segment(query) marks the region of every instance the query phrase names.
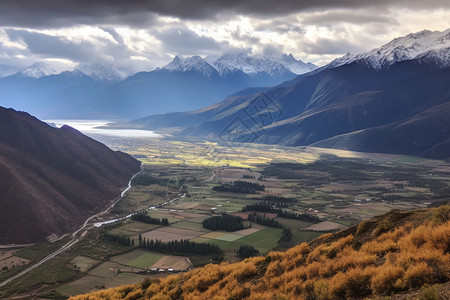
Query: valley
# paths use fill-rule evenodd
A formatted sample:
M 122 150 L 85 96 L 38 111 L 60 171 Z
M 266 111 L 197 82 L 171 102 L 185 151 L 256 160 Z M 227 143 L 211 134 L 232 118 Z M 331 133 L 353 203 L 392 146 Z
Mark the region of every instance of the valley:
M 136 176 L 124 197 L 106 213 L 97 216 L 89 222 L 88 229 L 76 244 L 28 273 L 0 288 L 1 297 L 32 294 L 57 299 L 119 285 L 140 282 L 146 278 L 161 278 L 173 273 L 220 261 L 237 262 L 241 260 L 237 253 L 241 246 L 252 245 L 261 255 L 273 250 L 283 250 L 303 242 L 308 242 L 325 233 L 343 229 L 394 209 L 408 210 L 432 206 L 448 202 L 450 178 L 450 162 L 398 155 L 367 153 L 308 147 L 287 147 L 271 145 L 182 141 L 152 138 L 132 138 L 98 135 L 97 139 L 114 149 L 132 154 L 143 163 L 143 171 Z M 5 280 L 60 248 L 71 239 L 67 237 L 51 242 L 46 242 L 19 249 L 3 249 L 0 264 L 16 260 L 20 263 L 0 271 L 0 282 Z M 181 250 L 173 251 L 155 250 L 154 246 L 140 246 L 140 237 L 143 241 L 160 240 L 163 244 L 188 239 L 192 243 L 218 246 L 222 253 L 205 255 Z M 212 231 L 202 226 L 202 221 L 222 213 L 240 216 L 246 229 L 230 232 L 220 230 Z M 168 225 L 149 223 L 129 218 L 97 227 L 93 225 L 130 215 L 138 212 L 157 220 L 168 220 Z M 216 188 L 234 183 L 245 182 L 264 186 L 264 190 L 232 192 Z M 254 211 L 278 223 L 257 223 L 244 220 Z M 283 241 L 284 228 L 290 228 L 291 238 Z
M 0 2 L 0 299 L 23 300 L 147 300 L 270 300 L 450 300 L 450 1 L 109 1 L 44 1 L 4 0 Z

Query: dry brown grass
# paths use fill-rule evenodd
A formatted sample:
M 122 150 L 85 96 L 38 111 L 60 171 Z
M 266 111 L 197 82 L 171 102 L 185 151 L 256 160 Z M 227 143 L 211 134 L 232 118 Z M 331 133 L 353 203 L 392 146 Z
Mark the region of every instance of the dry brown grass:
M 432 215 L 442 213 L 434 209 L 408 213 L 394 212 L 373 221 L 373 226 L 362 226 L 357 235 L 366 235 L 367 239 L 360 247 L 355 247 L 355 236 L 351 234 L 328 235 L 313 247 L 305 243 L 292 248 L 285 252 L 272 252 L 264 257 L 254 257 L 235 264 L 210 265 L 178 276 L 170 276 L 152 284 L 145 289 L 138 285 L 128 287 L 128 292 L 124 294 L 124 287 L 92 294 L 88 296 L 82 296 L 73 299 L 102 299 L 127 296 L 131 293 L 140 294 L 136 299 L 256 299 L 314 299 L 318 300 L 337 299 L 352 299 L 370 296 L 383 296 L 419 288 L 423 286 L 448 282 L 450 278 L 450 221 L 432 222 Z M 392 228 L 383 232 L 373 233 L 382 222 L 387 220 L 392 223 Z M 413 217 L 418 220 L 425 217 L 428 221 L 413 224 L 407 220 Z

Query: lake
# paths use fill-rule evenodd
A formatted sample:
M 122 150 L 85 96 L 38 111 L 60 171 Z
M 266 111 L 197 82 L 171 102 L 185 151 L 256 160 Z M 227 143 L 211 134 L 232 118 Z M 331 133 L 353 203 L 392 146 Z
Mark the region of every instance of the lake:
M 101 135 L 105 136 L 122 137 L 141 137 L 156 138 L 161 136 L 153 131 L 144 130 L 132 129 L 113 129 L 97 128 L 103 126 L 109 123 L 113 123 L 113 121 L 103 120 L 84 120 L 64 119 L 61 120 L 45 120 L 45 122 L 52 124 L 52 123 L 59 127 L 66 125 L 70 126 L 91 137 Z

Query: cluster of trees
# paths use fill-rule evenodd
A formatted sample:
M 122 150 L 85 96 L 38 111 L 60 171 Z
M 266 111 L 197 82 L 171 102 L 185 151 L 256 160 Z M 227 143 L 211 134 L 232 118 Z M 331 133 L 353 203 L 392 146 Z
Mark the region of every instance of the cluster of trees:
M 248 215 L 248 221 L 256 223 L 262 225 L 270 227 L 279 228 L 283 228 L 284 226 L 273 218 L 269 218 L 264 214 L 260 214 L 256 212 L 254 212 Z
M 249 204 L 244 207 L 243 207 L 241 211 L 245 212 L 246 211 L 255 211 L 262 212 L 275 213 L 279 210 L 276 208 L 275 209 L 276 204 L 277 203 L 264 201 L 265 202 L 260 202 L 252 204 Z
M 247 179 L 255 179 L 255 176 L 253 175 L 248 175 L 246 174 L 242 176 L 242 178 Z
M 266 181 L 267 178 L 271 178 L 270 177 L 261 175 L 261 176 L 258 177 L 258 180 L 261 181 Z
M 111 234 L 107 233 L 103 233 L 103 238 L 110 242 L 117 243 L 121 245 L 127 246 L 131 246 L 134 245 L 134 239 L 130 239 L 130 237 L 128 236 Z
M 149 175 L 145 173 L 141 173 L 134 178 L 131 183 L 132 186 L 148 186 L 154 184 L 163 185 L 161 186 L 166 186 L 168 182 L 168 179 L 155 177 L 151 175 Z
M 308 222 L 315 223 L 319 223 L 320 219 L 316 216 L 308 214 L 301 214 L 284 210 L 276 207 L 277 203 L 273 202 L 264 201 L 258 203 L 246 205 L 241 211 L 252 211 L 272 213 L 276 213 L 278 218 L 279 217 L 298 220 Z
M 148 213 L 145 212 L 140 212 L 133 214 L 131 217 L 131 219 L 137 221 L 149 224 L 164 225 L 170 225 L 170 224 L 167 218 L 161 218 L 163 219 L 155 218 L 154 218 L 146 214 Z
M 324 236 L 311 245 L 304 243 L 283 252 L 272 251 L 266 256 L 253 257 L 235 264 L 208 265 L 185 274 L 166 277 L 149 285 L 135 284 L 90 294 L 89 299 L 104 299 L 107 293 L 110 299 L 121 298 L 164 298 L 197 298 L 201 295 L 203 299 L 224 298 L 242 299 L 246 298 L 257 299 L 349 299 L 380 298 L 404 291 L 416 291 L 419 299 L 438 299 L 440 294 L 445 295 L 445 286 L 440 287 L 433 284 L 447 283 L 450 279 L 450 243 L 448 211 L 444 218 L 433 221 L 423 221 L 435 213 L 435 209 L 423 212 L 417 211 L 408 219 L 401 220 L 386 232 L 377 236 L 372 234 L 371 230 L 360 232 L 365 238 L 363 243 L 356 247 L 354 242 L 359 234 L 343 236 L 331 235 Z M 87 299 L 86 295 L 74 297 L 75 300 Z M 429 297 L 423 296 L 425 291 Z
M 292 233 L 291 229 L 287 227 L 283 227 L 283 234 L 282 236 L 278 242 L 280 244 L 284 243 L 288 243 L 292 241 Z
M 210 217 L 211 218 L 206 219 L 202 222 L 202 226 L 207 229 L 215 231 L 216 230 L 224 230 L 230 232 L 244 229 L 246 228 L 243 223 L 242 219 L 239 217 L 234 216 L 226 214 L 222 214 L 222 215 Z
M 290 203 L 295 201 L 295 199 L 291 198 L 290 198 L 279 196 L 268 195 L 263 197 L 264 200 L 270 202 L 274 202 L 278 203 L 278 206 L 281 203 Z
M 165 253 L 174 254 L 172 253 L 189 254 L 212 254 L 223 255 L 223 251 L 221 250 L 219 246 L 207 243 L 198 243 L 189 241 L 188 239 L 171 241 L 167 242 L 163 242 L 159 240 L 147 240 L 139 235 L 139 243 L 138 247 Z
M 260 253 L 254 246 L 248 245 L 241 245 L 237 252 L 239 257 L 242 259 L 243 259 L 260 255 Z
M 291 212 L 283 210 L 279 210 L 277 213 L 278 218 L 279 217 L 291 219 L 294 219 L 302 221 L 314 223 L 318 223 L 320 222 L 320 218 L 314 215 L 306 214 L 301 214 L 293 212 Z
M 226 192 L 238 193 L 249 194 L 254 194 L 258 191 L 263 191 L 265 190 L 265 186 L 257 183 L 252 183 L 244 181 L 233 181 L 235 182 L 227 183 L 222 183 L 220 184 L 222 185 L 213 187 L 213 190 L 217 191 Z

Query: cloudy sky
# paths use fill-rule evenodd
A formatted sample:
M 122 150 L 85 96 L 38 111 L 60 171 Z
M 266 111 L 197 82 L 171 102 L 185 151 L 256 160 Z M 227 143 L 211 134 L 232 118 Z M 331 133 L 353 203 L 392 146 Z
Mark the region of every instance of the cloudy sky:
M 106 63 L 122 69 L 150 70 L 167 63 L 176 55 L 218 56 L 225 53 L 245 52 L 257 55 L 261 54 L 278 55 L 282 53 L 292 53 L 297 59 L 322 65 L 348 51 L 355 53 L 369 50 L 388 42 L 394 38 L 425 29 L 442 31 L 450 27 L 450 0 L 251 0 L 247 1 L 231 0 L 41 0 L 1 0 L 0 5 L 0 64 L 0 68 L 11 66 L 26 66 L 38 61 L 44 61 L 63 68 L 72 68 L 78 63 Z

